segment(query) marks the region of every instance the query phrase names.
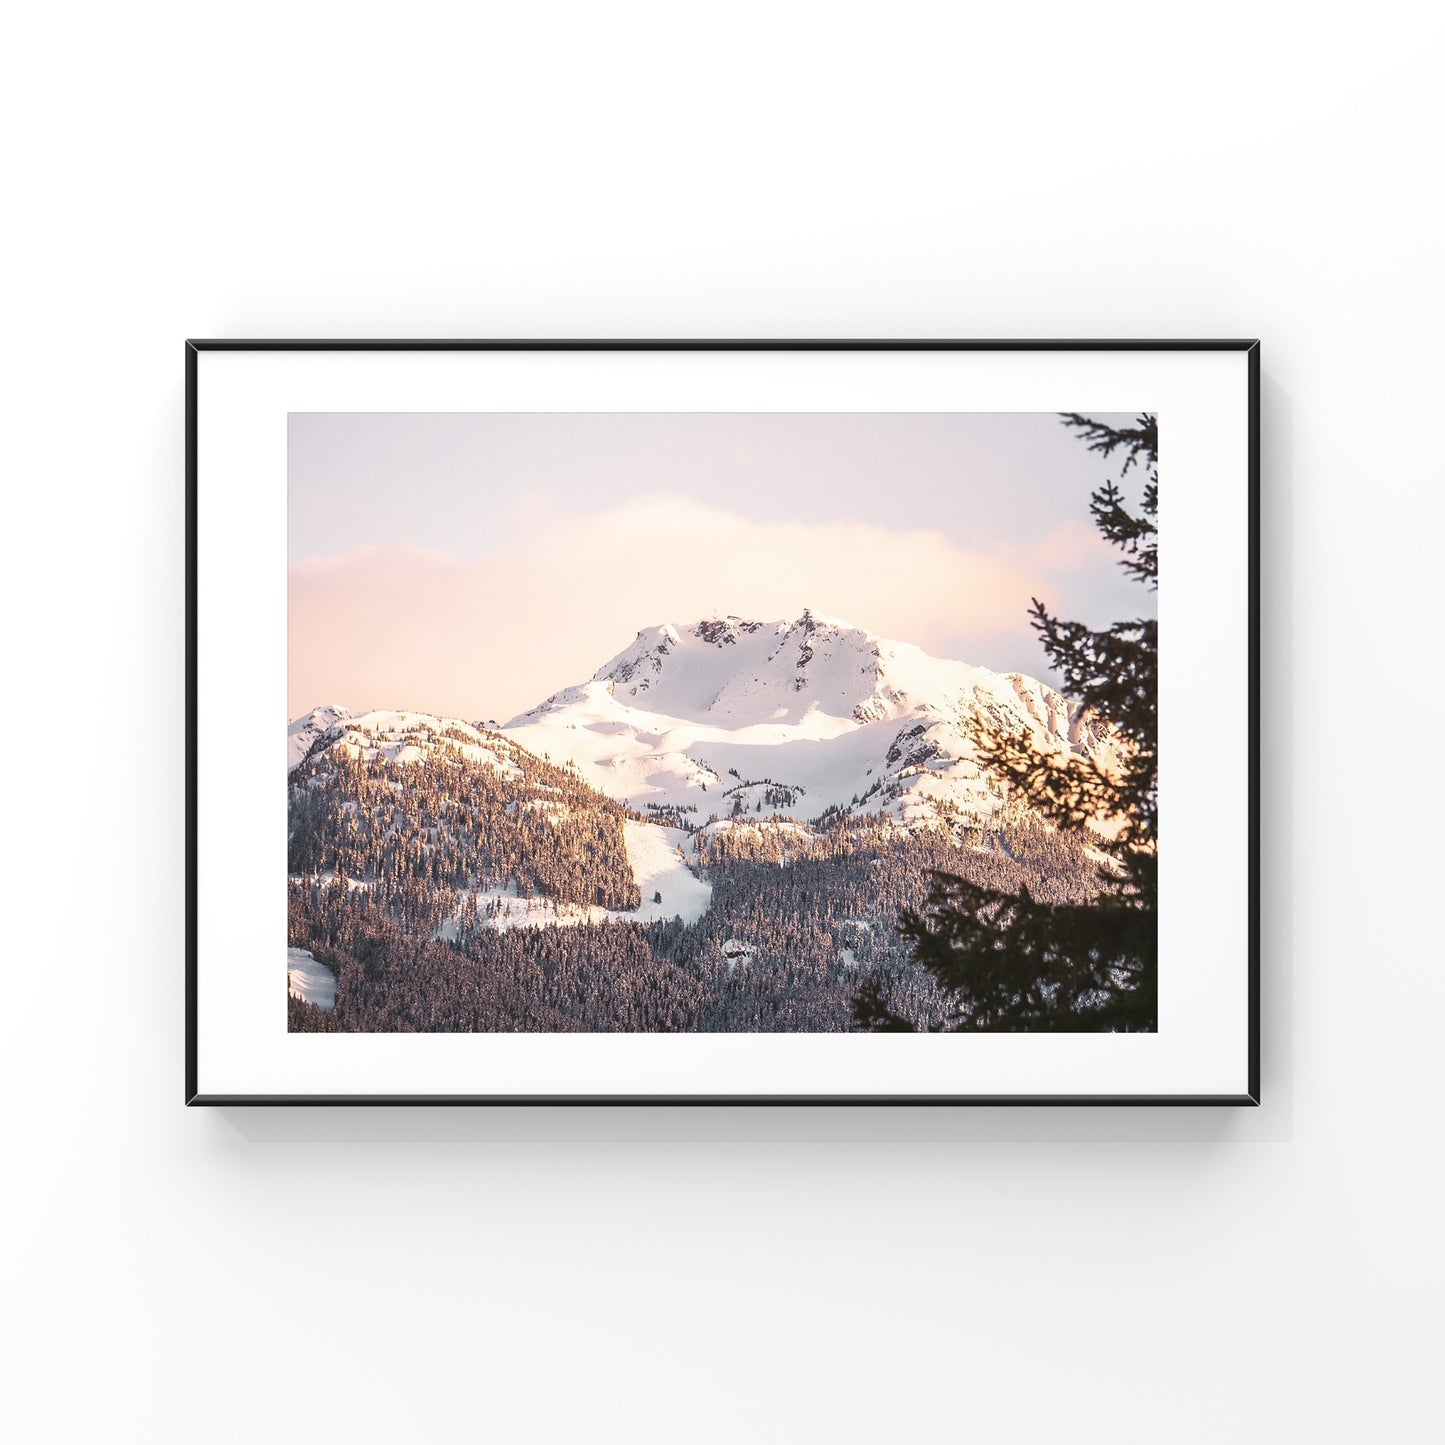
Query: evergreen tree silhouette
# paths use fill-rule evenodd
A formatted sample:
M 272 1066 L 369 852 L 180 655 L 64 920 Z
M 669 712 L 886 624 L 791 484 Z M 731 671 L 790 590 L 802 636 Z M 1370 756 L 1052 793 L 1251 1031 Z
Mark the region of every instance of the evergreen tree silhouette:
M 1067 695 L 1082 702 L 1094 724 L 1107 729 L 1115 761 L 1111 766 L 1077 754 L 1042 754 L 1033 748 L 1028 730 L 974 733 L 981 765 L 1061 831 L 1091 844 L 1101 855 L 1098 896 L 1086 903 L 1041 902 L 1025 886 L 1014 894 L 934 870 L 924 906 L 901 914 L 899 929 L 949 1002 L 948 1014 L 935 1029 L 1017 1031 L 1155 1031 L 1157 1025 L 1157 622 L 1152 619 L 1123 620 L 1101 631 L 1057 618 L 1034 598 L 1030 616 Z M 1119 462 L 1118 480 L 1107 480 L 1091 497 L 1091 514 L 1100 533 L 1124 554 L 1120 563 L 1132 578 L 1151 590 L 1157 586 L 1158 418 L 1147 413 L 1122 429 L 1070 412 L 1061 418 L 1096 454 Z M 875 974 L 854 997 L 854 1022 L 875 1031 L 912 1031 L 916 1025 L 893 1010 L 884 983 Z M 1118 482 L 1136 466 L 1147 473 L 1142 498 L 1132 511 Z M 1102 836 L 1090 826 L 1102 820 Z

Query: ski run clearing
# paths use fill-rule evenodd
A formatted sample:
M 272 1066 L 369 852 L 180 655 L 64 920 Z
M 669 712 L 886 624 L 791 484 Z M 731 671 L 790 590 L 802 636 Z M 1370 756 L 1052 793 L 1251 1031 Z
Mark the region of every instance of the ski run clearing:
M 684 923 L 694 923 L 706 913 L 711 903 L 712 886 L 695 875 L 684 860 L 683 851 L 688 836 L 681 830 L 628 820 L 625 824 L 625 843 L 634 876 L 642 892 L 642 906 L 635 914 L 613 915 L 643 921 L 664 920 L 679 916 Z M 653 901 L 657 894 L 661 895 L 661 903 Z
M 624 825 L 624 839 L 629 861 L 642 895 L 641 907 L 632 911 L 607 910 L 599 906 L 558 903 L 544 897 L 519 898 L 514 886 L 476 891 L 476 903 L 485 925 L 499 929 L 554 925 L 565 926 L 609 920 L 648 923 L 679 918 L 686 924 L 696 923 L 711 905 L 712 887 L 689 868 L 682 853 L 688 837 L 683 830 L 629 820 Z M 456 939 L 461 915 L 450 918 L 437 935 L 446 942 Z

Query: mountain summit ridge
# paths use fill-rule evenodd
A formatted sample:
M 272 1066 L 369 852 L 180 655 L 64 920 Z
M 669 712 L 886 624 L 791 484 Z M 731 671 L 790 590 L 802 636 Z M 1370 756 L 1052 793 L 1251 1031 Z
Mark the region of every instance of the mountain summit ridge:
M 596 788 L 638 809 L 711 817 L 785 813 L 807 819 L 850 808 L 881 812 L 909 825 L 951 819 L 984 824 L 998 812 L 1003 799 L 978 767 L 969 733 L 976 723 L 1012 730 L 1028 728 L 1041 748 L 1098 755 L 1108 747 L 1105 731 L 1053 688 L 1022 673 L 1004 673 L 940 657 L 807 608 L 794 620 L 761 621 L 732 614 L 683 625 L 666 622 L 644 629 L 586 682 L 563 689 L 507 723 L 504 730 L 533 750 L 573 761 Z
M 733 727 L 800 719 L 811 706 L 836 716 L 868 722 L 908 706 L 903 700 L 915 690 L 923 701 L 960 680 L 951 675 L 960 668 L 984 676 L 988 670 L 934 658 L 915 645 L 892 641 L 850 623 L 806 609 L 796 620 L 760 621 L 732 615 L 681 625 L 667 621 L 638 631 L 632 643 L 595 671 L 589 682 L 566 688 L 508 722 L 507 727 L 524 726 L 553 710 L 576 703 L 604 688 L 623 704 L 698 721 L 704 712 L 720 722 L 727 717 Z

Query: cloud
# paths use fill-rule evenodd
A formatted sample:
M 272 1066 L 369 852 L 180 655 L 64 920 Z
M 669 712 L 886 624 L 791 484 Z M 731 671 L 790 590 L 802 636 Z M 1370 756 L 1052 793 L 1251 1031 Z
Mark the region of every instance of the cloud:
M 1043 661 L 1024 614 L 1030 599 L 1100 566 L 1102 544 L 1087 523 L 1069 523 L 1042 533 L 1034 544 L 982 551 L 960 547 L 918 517 L 912 527 L 833 522 L 761 522 L 688 498 L 661 492 L 590 514 L 553 513 L 546 531 L 512 535 L 521 515 L 502 516 L 485 554 L 467 558 L 421 549 L 380 547 L 292 564 L 290 579 L 290 705 L 293 716 L 319 702 L 405 707 L 504 721 L 560 688 L 587 678 L 646 626 L 730 613 L 767 620 L 797 617 L 806 606 L 948 657 L 1037 672 Z

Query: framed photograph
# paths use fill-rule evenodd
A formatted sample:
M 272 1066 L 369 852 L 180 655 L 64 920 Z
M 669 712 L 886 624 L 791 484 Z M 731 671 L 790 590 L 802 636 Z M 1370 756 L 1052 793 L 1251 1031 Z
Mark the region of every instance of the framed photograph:
M 1057 342 L 821 341 L 192 341 L 187 343 L 187 1104 L 1253 1104 L 1259 1101 L 1258 750 L 1259 345 L 1234 340 Z

